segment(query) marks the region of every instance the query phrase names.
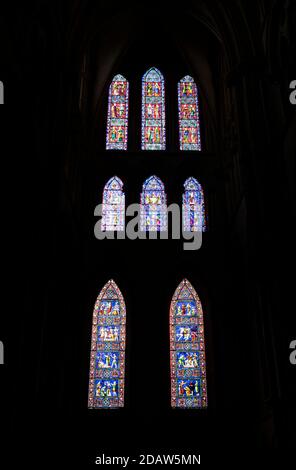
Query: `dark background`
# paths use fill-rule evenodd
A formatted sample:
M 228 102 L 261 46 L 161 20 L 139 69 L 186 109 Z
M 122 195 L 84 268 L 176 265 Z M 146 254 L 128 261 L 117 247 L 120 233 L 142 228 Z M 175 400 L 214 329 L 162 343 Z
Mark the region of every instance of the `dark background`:
M 7 449 L 12 461 L 17 451 L 25 459 L 91 463 L 96 454 L 135 455 L 141 450 L 145 453 L 201 453 L 207 461 L 220 459 L 222 449 L 229 459 L 261 450 L 266 456 L 278 451 L 283 457 L 295 447 L 295 370 L 289 361 L 289 343 L 296 338 L 294 296 L 295 140 L 295 109 L 289 102 L 289 83 L 296 78 L 295 3 L 276 1 L 193 1 L 177 6 L 162 1 L 150 10 L 147 5 L 80 1 L 42 1 L 17 4 L 11 2 L 1 10 L 1 79 L 5 86 L 5 106 L 1 106 L 1 139 L 3 234 L 8 236 L 2 246 L 4 288 L 0 335 L 5 347 L 5 366 L 1 366 L 1 405 L 2 456 Z M 143 181 L 154 173 L 164 182 L 169 203 L 180 203 L 185 178 L 195 176 L 204 187 L 209 226 L 200 251 L 183 251 L 182 241 L 148 240 L 97 241 L 93 234 L 95 206 L 99 203 L 105 182 L 115 174 L 124 181 L 127 203 L 138 202 Z M 171 298 L 178 285 L 186 276 L 200 297 L 204 309 L 209 410 L 174 410 L 170 408 L 169 343 L 168 315 Z M 87 410 L 90 337 L 93 305 L 102 287 L 112 277 L 124 296 L 127 308 L 126 405 L 122 410 Z M 141 77 L 151 65 L 160 68 L 166 81 L 167 151 L 140 152 Z M 203 152 L 182 153 L 178 151 L 177 81 L 188 73 L 194 77 L 200 88 Z M 116 73 L 122 73 L 130 82 L 129 152 L 108 152 L 104 151 L 108 85 Z

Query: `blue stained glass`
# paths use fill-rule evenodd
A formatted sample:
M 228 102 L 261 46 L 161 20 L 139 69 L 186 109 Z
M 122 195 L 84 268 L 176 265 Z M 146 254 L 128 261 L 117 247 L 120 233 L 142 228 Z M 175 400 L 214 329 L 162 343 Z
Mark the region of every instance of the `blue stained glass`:
M 126 313 L 124 300 L 120 291 L 114 281 L 110 280 L 104 287 L 97 299 L 93 313 L 89 385 L 88 408 L 116 408 L 124 406 L 125 352 L 126 318 Z
M 206 369 L 203 317 L 202 307 L 198 296 L 191 284 L 185 278 L 175 291 L 171 304 L 170 311 L 170 359 L 171 381 L 171 403 L 172 407 L 186 408 L 207 408 L 207 394 Z
M 190 400 L 190 397 L 198 397 L 200 394 L 200 379 L 192 379 L 186 380 L 182 379 L 178 379 L 178 397 L 185 398 L 189 397 L 189 403 L 194 403 L 194 401 Z
M 193 342 L 197 340 L 197 333 L 198 329 L 197 325 L 187 326 L 189 325 L 185 325 L 183 326 L 176 326 L 175 330 L 176 334 L 176 341 L 181 342 L 179 341 L 189 342 Z
M 176 354 L 177 368 L 180 369 L 188 369 L 197 368 L 199 365 L 199 353 L 197 352 L 191 352 L 181 351 L 183 352 L 179 352 Z
M 116 175 L 107 182 L 104 188 L 103 194 L 102 217 L 102 231 L 124 231 L 125 217 L 125 195 L 123 189 L 123 182 Z
M 160 71 L 155 68 L 150 68 L 145 74 L 142 79 L 142 150 L 165 150 L 166 141 L 165 120 L 165 94 L 164 79 Z
M 109 88 L 108 111 L 106 138 L 106 150 L 127 150 L 128 130 L 128 109 L 129 87 L 128 81 L 121 75 L 117 74 L 113 79 Z
M 197 314 L 196 305 L 194 301 L 189 301 L 185 302 L 183 301 L 179 301 L 178 303 L 177 301 L 175 308 L 175 312 L 177 316 L 189 316 L 189 317 L 198 315 Z
M 107 353 L 102 352 L 98 352 L 96 359 L 96 365 L 97 369 L 118 369 L 119 365 L 119 352 L 105 352 Z
M 200 122 L 199 115 L 199 100 L 197 87 L 192 77 L 186 75 L 178 84 L 178 94 L 179 116 L 179 134 L 180 150 L 201 150 Z
M 195 178 L 191 177 L 185 181 L 184 186 L 185 190 L 183 194 L 183 230 L 189 232 L 202 232 L 206 231 L 206 219 L 204 199 L 204 195 L 202 187 L 198 181 Z
M 155 176 L 152 176 L 146 180 L 143 186 L 141 197 L 141 231 L 167 231 L 167 213 L 166 196 L 163 184 L 159 178 Z
M 98 398 L 117 398 L 118 400 L 118 380 L 96 380 L 95 383 L 95 396 Z

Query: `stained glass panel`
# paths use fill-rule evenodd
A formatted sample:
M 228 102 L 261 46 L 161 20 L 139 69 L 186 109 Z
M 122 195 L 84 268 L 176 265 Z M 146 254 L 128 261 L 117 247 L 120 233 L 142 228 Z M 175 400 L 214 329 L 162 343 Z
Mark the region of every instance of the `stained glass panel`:
M 152 176 L 145 181 L 141 195 L 141 231 L 167 231 L 167 211 L 166 196 L 163 184 L 159 178 L 155 176 Z
M 202 231 L 206 231 L 206 222 L 204 200 L 204 195 L 203 190 L 201 186 L 196 179 L 191 177 L 186 180 L 184 184 L 185 191 L 183 194 L 183 230 L 193 232 Z
M 170 308 L 170 359 L 171 381 L 171 406 L 183 408 L 207 408 L 207 401 L 206 366 L 205 352 L 204 331 L 203 313 L 200 300 L 196 292 L 188 280 L 184 279 L 180 284 L 174 294 Z
M 159 70 L 155 68 L 152 68 L 147 71 L 142 80 L 142 150 L 165 150 L 165 143 L 166 139 L 165 130 L 165 94 L 164 79 Z
M 104 286 L 95 304 L 93 314 L 90 366 L 88 408 L 116 408 L 124 406 L 124 385 L 125 363 L 126 323 L 126 311 L 124 299 L 119 289 L 112 279 Z
M 179 134 L 180 150 L 201 150 L 200 124 L 199 113 L 199 100 L 197 87 L 192 77 L 186 75 L 178 84 L 178 95 L 179 117 Z
M 127 150 L 128 130 L 128 109 L 129 87 L 128 81 L 121 75 L 116 75 L 111 83 L 109 88 L 108 111 L 107 124 L 106 145 L 106 149 L 121 150 Z
M 123 231 L 125 222 L 125 196 L 123 190 L 123 183 L 118 177 L 114 176 L 109 180 L 105 186 L 103 194 L 102 221 L 102 231 Z

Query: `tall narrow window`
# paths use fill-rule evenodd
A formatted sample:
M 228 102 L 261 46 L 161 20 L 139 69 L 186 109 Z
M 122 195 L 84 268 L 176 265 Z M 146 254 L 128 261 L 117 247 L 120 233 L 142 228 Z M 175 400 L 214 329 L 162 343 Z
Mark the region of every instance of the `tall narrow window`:
M 183 408 L 207 408 L 207 401 L 206 368 L 204 334 L 204 327 L 202 306 L 199 298 L 196 292 L 188 280 L 184 279 L 180 284 L 174 294 L 170 308 L 170 358 L 171 380 L 171 406 Z
M 186 75 L 178 84 L 178 95 L 179 117 L 179 134 L 180 150 L 201 150 L 200 124 L 199 113 L 199 100 L 197 87 L 192 77 Z
M 203 190 L 201 186 L 195 178 L 190 177 L 185 181 L 184 186 L 185 190 L 183 196 L 183 230 L 189 232 L 206 231 L 206 223 L 204 201 L 204 197 Z
M 164 78 L 158 69 L 154 68 L 150 68 L 142 78 L 142 150 L 165 150 L 165 143 L 166 139 L 165 132 L 165 95 Z
M 107 183 L 104 188 L 103 196 L 102 219 L 102 231 L 124 231 L 125 217 L 125 196 L 123 190 L 123 183 L 117 176 L 113 176 Z
M 116 408 L 124 406 L 124 385 L 125 363 L 126 323 L 126 311 L 124 299 L 119 289 L 113 280 L 110 280 L 104 287 L 98 297 L 94 307 L 93 315 L 90 368 L 88 408 Z
M 141 231 L 167 231 L 167 211 L 166 196 L 163 183 L 157 176 L 152 176 L 144 182 L 141 197 Z
M 121 75 L 116 75 L 111 83 L 109 90 L 109 92 L 107 126 L 106 145 L 106 149 L 121 150 L 127 150 L 128 130 L 128 109 L 129 87 L 128 81 Z

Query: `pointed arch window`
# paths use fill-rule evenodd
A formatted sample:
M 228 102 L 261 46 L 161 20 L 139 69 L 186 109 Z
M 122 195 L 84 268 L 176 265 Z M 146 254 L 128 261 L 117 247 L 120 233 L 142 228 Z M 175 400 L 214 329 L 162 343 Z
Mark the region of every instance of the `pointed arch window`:
M 198 90 L 193 78 L 189 76 L 185 76 L 178 84 L 178 96 L 179 118 L 179 136 L 180 150 L 201 150 L 200 122 L 199 113 L 199 103 Z
M 204 326 L 202 306 L 199 298 L 193 287 L 188 280 L 184 279 L 175 291 L 170 308 L 170 361 L 171 383 L 171 406 L 183 408 L 207 408 L 207 401 L 206 367 L 204 333 Z
M 183 194 L 183 230 L 189 232 L 206 231 L 206 221 L 204 199 L 204 195 L 202 187 L 198 181 L 195 178 L 191 177 L 185 181 L 184 186 L 185 190 Z
M 112 81 L 109 88 L 108 111 L 107 122 L 106 145 L 106 149 L 121 150 L 127 150 L 128 132 L 128 110 L 129 88 L 129 82 L 121 75 L 116 75 Z
M 90 365 L 88 405 L 89 408 L 116 408 L 124 406 L 125 355 L 126 335 L 126 309 L 123 297 L 119 289 L 114 281 L 110 280 L 103 288 L 96 301 L 93 314 Z
M 161 180 L 157 176 L 152 176 L 144 182 L 141 195 L 141 212 L 140 216 L 141 220 L 141 231 L 167 231 L 167 211 L 166 196 L 164 186 Z
M 116 175 L 107 182 L 104 188 L 103 195 L 102 220 L 102 231 L 124 231 L 125 217 L 125 195 L 123 189 L 123 184 L 121 180 Z
M 155 68 L 150 68 L 145 74 L 142 79 L 142 150 L 165 150 L 166 144 L 165 117 L 165 89 L 163 76 L 159 70 Z

